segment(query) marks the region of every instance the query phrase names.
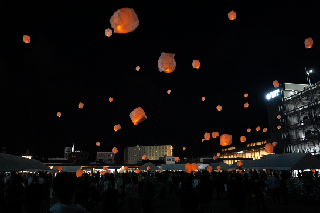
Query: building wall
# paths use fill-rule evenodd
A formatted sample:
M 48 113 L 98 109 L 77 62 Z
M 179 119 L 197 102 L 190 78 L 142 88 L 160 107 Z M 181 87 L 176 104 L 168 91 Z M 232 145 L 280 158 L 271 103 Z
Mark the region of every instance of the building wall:
M 145 155 L 148 157 L 145 159 L 154 160 L 159 160 L 160 157 L 171 156 L 172 156 L 172 146 L 170 145 L 160 145 L 158 146 L 141 146 L 129 147 L 125 148 L 124 162 L 127 164 L 135 164 L 139 161 L 142 160 L 142 156 Z
M 71 152 L 70 154 L 69 152 L 68 159 L 69 160 L 73 162 L 77 163 L 88 160 L 89 156 L 89 153 L 85 152 Z
M 107 163 L 111 163 L 111 164 L 115 163 L 114 159 L 115 155 L 111 152 L 97 152 L 96 162 L 97 161 Z

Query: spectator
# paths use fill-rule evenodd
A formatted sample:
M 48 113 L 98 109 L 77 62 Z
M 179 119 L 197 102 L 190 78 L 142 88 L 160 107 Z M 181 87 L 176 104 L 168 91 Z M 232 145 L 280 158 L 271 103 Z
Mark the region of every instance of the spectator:
M 25 197 L 26 209 L 28 213 L 39 213 L 41 205 L 44 199 L 44 195 L 42 186 L 39 183 L 39 177 L 35 177 L 33 181 L 28 187 L 26 191 Z
M 252 200 L 252 184 L 250 179 L 249 181 L 249 176 L 246 172 L 244 175 L 244 179 L 243 181 L 245 194 L 246 200 L 246 208 L 248 212 L 251 212 Z
M 120 198 L 118 190 L 113 188 L 109 188 L 109 189 L 103 192 L 101 202 L 103 207 L 102 213 L 120 213 L 120 209 L 119 204 Z
M 184 179 L 183 180 L 181 185 L 183 186 L 180 197 L 180 204 L 181 212 L 186 213 L 193 213 L 197 211 L 198 203 L 199 203 L 196 194 L 195 189 L 194 191 L 192 184 L 192 180 L 188 173 L 187 175 L 189 175 Z
M 268 185 L 272 185 L 271 186 L 273 193 L 273 197 L 274 203 L 275 205 L 277 200 L 278 204 L 280 204 L 280 184 L 279 177 L 278 173 L 274 173 L 274 176 L 268 181 Z
M 244 213 L 246 197 L 245 191 L 243 183 L 241 179 L 241 174 L 239 173 L 237 173 L 235 177 L 235 181 L 233 193 L 233 199 L 234 206 L 238 211 L 240 213 Z
M 75 180 L 71 173 L 61 172 L 63 173 L 59 173 L 53 181 L 53 188 L 55 199 L 57 200 L 57 204 L 53 205 L 50 209 L 50 213 L 70 213 L 68 212 L 77 213 L 89 213 L 82 206 L 73 203 L 73 198 L 75 191 Z
M 9 212 L 20 213 L 22 210 L 23 203 L 24 189 L 22 185 L 22 178 L 14 173 L 11 173 L 12 176 L 10 178 L 7 182 L 9 185 L 6 192 L 7 194 L 6 198 L 7 200 L 7 208 L 6 212 Z
M 139 193 L 138 184 L 138 180 L 136 176 L 135 176 L 131 178 L 133 179 L 132 180 L 129 186 L 128 196 L 128 200 L 129 208 L 131 213 L 137 212 L 138 204 L 137 206 Z
M 210 180 L 209 176 L 206 172 L 200 181 L 199 186 L 199 201 L 200 207 L 201 207 L 206 211 L 204 212 L 208 212 L 212 213 L 213 211 L 213 184 Z
M 282 196 L 284 200 L 283 204 L 286 205 L 288 205 L 288 192 L 287 181 L 287 177 L 288 177 L 286 172 L 284 170 L 281 174 L 280 188 L 282 195 Z
M 256 200 L 256 204 L 257 212 L 260 213 L 260 207 L 262 206 L 263 213 L 267 212 L 266 211 L 266 209 L 264 201 L 264 195 L 263 191 L 265 186 L 264 182 L 260 179 L 258 173 L 255 171 L 253 174 L 252 190 Z

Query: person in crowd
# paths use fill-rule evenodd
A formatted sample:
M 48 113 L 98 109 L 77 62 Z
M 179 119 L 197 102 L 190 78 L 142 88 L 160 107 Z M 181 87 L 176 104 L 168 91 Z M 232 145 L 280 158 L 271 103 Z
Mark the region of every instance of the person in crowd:
M 112 188 L 112 185 L 110 176 L 108 176 L 107 175 L 106 180 L 104 183 L 104 190 L 102 191 L 106 191 L 108 188 Z
M 213 192 L 214 190 L 212 181 L 210 179 L 209 174 L 205 173 L 204 172 L 204 176 L 200 179 L 199 188 L 199 207 L 203 209 L 204 209 L 204 211 L 209 213 L 213 213 Z
M 154 211 L 152 203 L 152 201 L 155 197 L 154 187 L 149 177 L 145 177 L 144 180 L 145 183 L 144 183 L 142 191 L 142 195 L 141 197 L 142 203 L 141 208 L 142 206 L 142 211 L 145 213 L 153 213 Z
M 108 188 L 107 190 L 102 193 L 101 204 L 102 202 L 102 213 L 120 213 L 120 205 L 119 207 L 120 198 L 118 190 L 114 188 Z
M 239 173 L 238 172 L 235 176 L 235 180 L 233 193 L 232 197 L 233 195 L 232 201 L 233 199 L 234 206 L 237 210 L 240 213 L 244 213 L 245 208 L 246 196 L 244 186 L 242 180 L 241 174 Z
M 246 172 L 244 175 L 244 179 L 243 182 L 245 195 L 246 201 L 246 208 L 245 208 L 247 212 L 251 212 L 252 200 L 252 183 L 250 179 L 249 181 L 249 176 Z
M 16 172 L 12 172 L 11 175 L 10 179 L 7 181 L 9 185 L 8 186 L 6 193 L 6 212 L 20 213 L 22 210 L 23 203 L 24 189 L 22 185 L 22 178 L 19 176 L 14 173 Z
M 284 202 L 283 203 L 284 205 L 288 205 L 288 192 L 287 181 L 288 177 L 287 179 L 288 176 L 286 172 L 284 170 L 281 174 L 280 189 Z
M 44 200 L 44 195 L 45 195 L 42 187 L 39 183 L 39 177 L 36 176 L 33 180 L 33 181 L 28 187 L 26 191 L 25 196 L 26 212 L 29 213 L 38 213 L 40 212 L 40 208 Z
M 191 179 L 190 174 L 186 174 L 188 175 L 182 180 L 181 186 L 180 203 L 180 208 L 182 213 L 192 213 L 196 212 L 198 207 L 199 201 L 195 191 L 193 188 L 192 181 L 192 177 Z
M 277 202 L 279 205 L 280 203 L 280 182 L 278 173 L 274 173 L 273 177 L 268 181 L 268 185 L 270 185 L 272 189 L 273 195 L 273 199 L 275 206 Z
M 57 200 L 57 204 L 53 205 L 50 209 L 49 212 L 54 213 L 88 213 L 85 208 L 77 204 L 76 203 L 75 205 L 73 200 L 76 186 L 75 183 L 75 179 L 72 174 L 65 172 L 61 172 L 63 173 L 59 173 L 53 181 L 53 185 L 52 185 L 55 198 Z
M 258 213 L 260 213 L 260 207 L 262 207 L 262 212 L 264 213 L 266 212 L 266 208 L 264 200 L 264 195 L 263 191 L 265 187 L 264 181 L 260 178 L 259 177 L 258 173 L 255 171 L 253 174 L 252 190 L 255 197 L 256 203 L 256 208 Z
M 230 206 L 233 207 L 232 196 L 233 198 L 234 184 L 234 180 L 232 172 L 231 174 L 230 172 L 227 180 L 227 192 L 229 203 Z
M 129 186 L 128 193 L 128 208 L 126 209 L 130 210 L 127 212 L 133 213 L 137 212 L 138 207 L 137 203 L 138 204 L 139 191 L 138 186 L 138 180 L 136 176 L 134 176 L 133 175 L 132 180 Z

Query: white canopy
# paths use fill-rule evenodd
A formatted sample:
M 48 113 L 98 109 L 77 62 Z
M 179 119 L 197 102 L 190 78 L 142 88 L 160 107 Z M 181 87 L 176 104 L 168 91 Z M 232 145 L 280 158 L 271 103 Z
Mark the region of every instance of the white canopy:
M 256 162 L 253 160 L 242 160 L 240 161 L 244 164 L 240 167 L 237 166 L 237 162 L 236 162 L 229 167 L 229 169 L 233 170 L 240 169 L 251 169 L 251 165 L 252 165 Z
M 282 153 L 284 154 L 279 154 L 269 155 L 265 156 L 259 160 L 256 161 L 251 167 L 251 169 L 264 169 L 285 170 L 294 170 L 315 169 L 320 169 L 320 160 L 315 157 L 309 153 Z
M 145 170 L 147 170 L 148 165 L 150 168 L 148 171 L 153 171 L 160 170 L 160 168 L 151 163 L 146 163 L 139 168 L 140 171 Z
M 222 167 L 219 169 L 222 170 L 228 170 L 229 169 L 229 165 L 225 164 L 227 163 L 220 162 L 218 163 L 212 163 L 208 165 L 213 167 L 211 168 L 214 170 L 218 170 L 217 167 L 218 166 Z

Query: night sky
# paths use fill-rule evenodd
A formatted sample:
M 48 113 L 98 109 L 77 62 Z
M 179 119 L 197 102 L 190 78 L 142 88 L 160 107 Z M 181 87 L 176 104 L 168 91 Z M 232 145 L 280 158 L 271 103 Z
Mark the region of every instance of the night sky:
M 19 4 L 13 1 L 0 2 L 1 49 L 0 53 L 1 123 L 0 146 L 6 146 L 8 154 L 22 155 L 27 149 L 33 154 L 44 157 L 63 157 L 63 147 L 75 145 L 75 149 L 90 152 L 90 159 L 94 160 L 98 151 L 111 151 L 112 147 L 117 146 L 121 160 L 125 147 L 139 145 L 173 145 L 173 155 L 181 157 L 188 155 L 199 156 L 212 154 L 219 143 L 219 138 L 201 142 L 205 132 L 217 131 L 221 134 L 232 134 L 234 144 L 240 144 L 240 135 L 247 136 L 247 141 L 262 140 L 270 138 L 269 132 L 263 134 L 262 129 L 268 127 L 266 93 L 274 90 L 272 82 L 277 79 L 280 83 L 307 83 L 305 69 L 312 69 L 311 82 L 315 83 L 320 77 L 319 43 L 320 1 L 264 1 L 266 3 L 231 1 L 132 1 L 125 3 L 121 1 L 78 1 L 42 1 Z M 106 38 L 104 30 L 111 27 L 109 20 L 115 11 L 123 7 L 133 8 L 141 22 L 136 30 L 127 34 L 115 34 Z M 162 52 L 175 53 L 176 67 L 175 72 L 168 74 L 158 70 L 158 60 Z M 142 107 L 147 115 L 147 119 L 135 127 L 128 114 L 137 107 Z M 306 49 L 304 45 L 305 39 L 311 37 L 315 43 L 311 49 Z M 237 15 L 236 20 L 230 21 L 227 14 L 233 9 Z M 32 39 L 30 45 L 22 42 L 23 35 L 29 35 Z M 192 64 L 193 59 L 200 60 L 200 69 L 193 69 Z M 118 123 L 123 128 L 115 133 L 113 127 Z M 217 104 L 223 107 L 221 113 L 216 110 Z M 83 109 L 78 108 L 79 101 L 85 104 Z M 250 106 L 247 110 L 243 105 L 247 100 Z M 243 96 L 244 92 L 250 94 L 246 100 Z M 136 65 L 141 67 L 139 72 L 135 71 Z M 261 126 L 261 131 L 255 132 L 257 126 Z M 245 132 L 248 127 L 252 129 L 251 133 Z M 109 97 L 113 97 L 114 101 L 110 104 Z M 99 140 L 101 147 L 95 145 Z M 182 151 L 184 145 L 188 150 Z M 206 97 L 204 103 L 201 97 Z M 63 114 L 57 117 L 59 111 Z M 171 94 L 166 93 L 170 88 Z

